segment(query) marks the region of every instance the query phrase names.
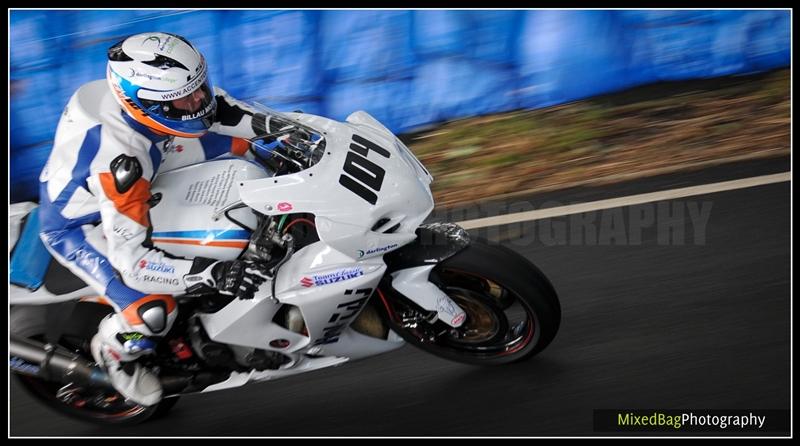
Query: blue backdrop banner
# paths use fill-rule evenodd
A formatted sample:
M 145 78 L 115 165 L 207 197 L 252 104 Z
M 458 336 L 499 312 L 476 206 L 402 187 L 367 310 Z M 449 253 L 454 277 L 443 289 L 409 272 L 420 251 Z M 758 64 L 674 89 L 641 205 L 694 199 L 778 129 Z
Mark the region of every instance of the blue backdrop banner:
M 265 11 L 67 10 L 10 11 L 10 166 L 11 202 L 38 199 L 38 175 L 48 155 L 58 119 L 71 94 L 83 83 L 104 77 L 106 49 L 129 34 L 159 30 L 181 34 L 198 46 L 207 58 L 214 84 L 240 99 L 256 100 L 280 110 L 299 110 L 341 119 L 357 109 L 367 110 L 394 132 L 405 132 L 446 120 L 518 109 L 549 106 L 648 83 L 761 72 L 790 64 L 790 10 L 695 10 L 683 11 L 645 10 L 404 11 L 400 10 Z

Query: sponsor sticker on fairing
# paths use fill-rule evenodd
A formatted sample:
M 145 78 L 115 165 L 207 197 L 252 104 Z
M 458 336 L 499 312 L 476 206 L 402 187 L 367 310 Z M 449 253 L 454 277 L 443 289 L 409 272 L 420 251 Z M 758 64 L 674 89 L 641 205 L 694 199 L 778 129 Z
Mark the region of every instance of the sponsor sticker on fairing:
M 366 251 L 362 250 L 358 250 L 358 257 L 360 258 L 365 256 L 374 254 L 379 253 L 384 253 L 392 250 L 398 247 L 398 244 L 392 244 L 385 246 L 366 250 Z
M 320 286 L 348 280 L 357 277 L 362 276 L 364 273 L 360 267 L 354 267 L 335 271 L 330 273 L 309 276 L 304 276 L 299 283 L 304 287 Z

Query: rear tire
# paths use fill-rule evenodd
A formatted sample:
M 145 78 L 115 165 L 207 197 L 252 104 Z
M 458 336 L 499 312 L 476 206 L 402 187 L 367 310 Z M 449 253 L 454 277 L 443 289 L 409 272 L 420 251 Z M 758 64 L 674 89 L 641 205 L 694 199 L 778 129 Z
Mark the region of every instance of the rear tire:
M 437 265 L 432 271 L 429 279 L 447 294 L 467 312 L 467 318 L 461 327 L 454 329 L 439 321 L 431 325 L 423 322 L 413 328 L 401 325 L 398 315 L 410 307 L 403 304 L 404 299 L 395 290 L 390 310 L 396 313 L 389 317 L 392 329 L 410 343 L 438 356 L 459 362 L 483 365 L 504 364 L 528 359 L 539 353 L 552 342 L 560 326 L 561 310 L 556 292 L 546 276 L 531 262 L 512 250 L 477 238 L 466 248 Z
M 133 425 L 162 416 L 168 412 L 178 401 L 178 397 L 166 398 L 156 405 L 148 407 L 126 402 L 120 394 L 112 391 L 101 391 L 78 388 L 67 397 L 56 396 L 60 389 L 64 389 L 66 384 L 47 381 L 40 378 L 18 374 L 14 374 L 17 380 L 28 394 L 57 412 L 83 421 L 106 425 Z M 84 357 L 93 361 L 89 348 L 89 343 L 103 317 L 113 311 L 109 306 L 84 302 L 78 303 L 58 343 L 62 347 L 79 353 Z M 41 341 L 45 341 L 47 306 L 30 306 L 22 307 L 14 306 L 10 312 L 10 332 L 24 337 Z

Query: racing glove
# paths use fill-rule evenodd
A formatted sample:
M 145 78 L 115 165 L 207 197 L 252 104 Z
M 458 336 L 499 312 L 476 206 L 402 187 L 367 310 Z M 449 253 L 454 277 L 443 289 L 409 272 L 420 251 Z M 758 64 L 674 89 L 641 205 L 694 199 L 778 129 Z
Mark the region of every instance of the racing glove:
M 260 284 L 271 278 L 265 266 L 254 262 L 237 260 L 223 261 L 199 257 L 195 259 L 189 274 L 183 277 L 189 294 L 205 290 L 215 290 L 221 294 L 233 296 L 240 299 L 252 299 Z

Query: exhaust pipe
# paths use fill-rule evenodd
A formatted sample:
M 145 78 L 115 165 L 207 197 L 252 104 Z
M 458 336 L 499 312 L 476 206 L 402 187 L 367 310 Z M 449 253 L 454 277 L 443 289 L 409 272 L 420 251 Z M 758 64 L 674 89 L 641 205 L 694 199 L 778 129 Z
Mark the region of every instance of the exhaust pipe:
M 48 381 L 64 383 L 72 383 L 89 387 L 114 389 L 107 374 L 104 370 L 93 363 L 76 354 L 65 351 L 65 349 L 11 334 L 9 349 L 9 363 L 11 370 L 17 373 L 35 377 Z M 212 384 L 223 381 L 229 377 L 230 373 L 210 372 L 200 372 L 190 376 L 160 376 L 165 395 L 172 395 L 187 391 L 199 391 Z
M 11 333 L 9 349 L 9 365 L 14 372 L 43 379 L 49 381 L 68 383 L 73 382 L 77 384 L 95 387 L 106 387 L 113 388 L 105 371 L 76 354 L 68 352 L 61 348 L 19 336 Z

